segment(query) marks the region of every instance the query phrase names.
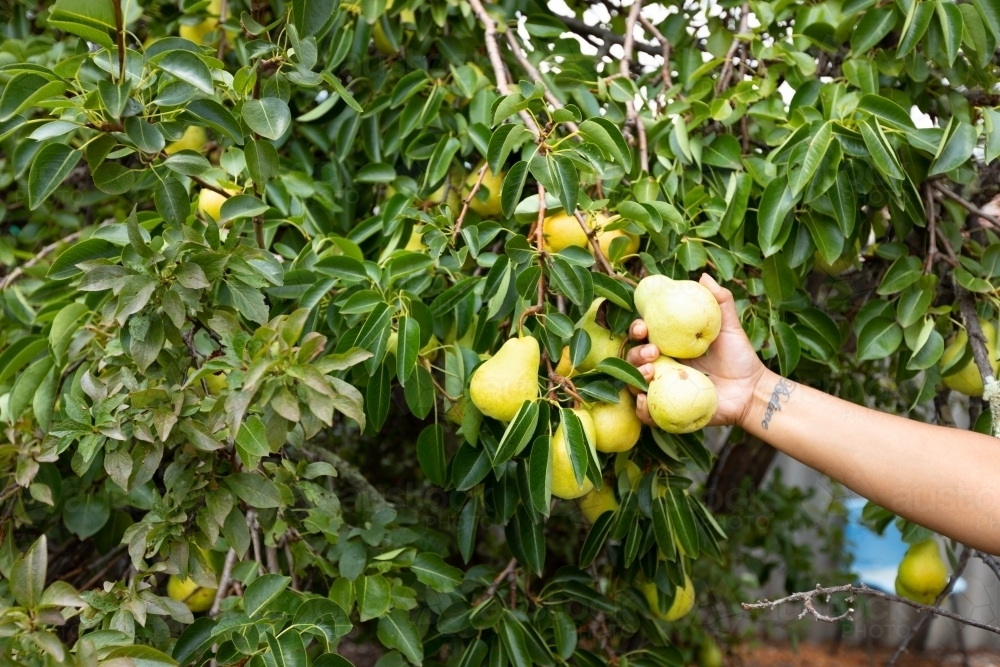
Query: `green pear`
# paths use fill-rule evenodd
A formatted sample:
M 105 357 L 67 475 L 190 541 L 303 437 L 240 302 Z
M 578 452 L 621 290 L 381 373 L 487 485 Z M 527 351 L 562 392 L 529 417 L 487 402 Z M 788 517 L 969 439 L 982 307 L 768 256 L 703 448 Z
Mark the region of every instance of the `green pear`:
M 604 513 L 608 511 L 617 511 L 618 505 L 613 488 L 611 484 L 606 483 L 600 490 L 594 489 L 578 500 L 578 504 L 581 511 L 585 517 L 590 523 L 594 523 Z
M 702 355 L 718 336 L 721 328 L 721 310 L 715 296 L 705 287 L 698 282 L 687 280 L 673 280 L 663 275 L 651 275 L 641 280 L 634 293 L 634 302 L 637 310 L 646 323 L 649 342 L 657 346 L 662 355 L 677 358 L 694 358 Z
M 654 378 L 649 384 L 647 395 L 647 406 L 653 420 L 662 430 L 673 433 L 688 433 L 704 427 L 715 414 L 718 402 L 716 390 L 710 379 L 699 371 L 665 356 L 661 356 L 653 362 Z
M 660 611 L 659 602 L 659 591 L 655 582 L 649 581 L 640 585 L 640 589 L 644 595 L 650 607 L 653 616 L 661 620 L 670 622 L 678 620 L 689 613 L 694 606 L 695 598 L 695 590 L 689 576 L 685 574 L 685 587 L 676 587 L 674 598 L 670 608 L 665 614 Z
M 504 422 L 512 421 L 525 400 L 533 401 L 539 398 L 538 369 L 540 361 L 540 348 L 537 340 L 529 335 L 519 338 L 510 338 L 496 354 L 487 360 L 477 368 L 470 382 L 470 397 L 475 406 L 485 415 Z
M 604 299 L 600 298 L 594 301 L 579 322 L 578 327 L 584 330 L 589 335 L 591 344 L 590 350 L 582 362 L 575 369 L 575 373 L 583 373 L 592 370 L 603 360 L 610 357 L 617 357 L 624 341 L 624 336 L 615 334 L 596 322 L 597 311 Z
M 943 378 L 943 383 L 950 389 L 972 397 L 982 397 L 984 389 L 982 378 L 974 359 L 970 358 L 961 370 Z M 949 362 L 964 351 L 968 338 L 966 330 L 962 329 L 949 344 L 942 355 L 940 363 L 942 367 L 947 366 Z M 1000 366 L 996 358 L 997 330 L 991 322 L 980 320 L 980 324 L 987 341 L 987 350 L 990 354 L 993 371 L 995 376 Z
M 932 538 L 911 545 L 900 563 L 895 583 L 897 593 L 901 596 L 922 604 L 932 604 L 947 584 L 949 577 L 947 568 L 941 556 L 937 542 Z
M 698 660 L 699 667 L 723 667 L 723 657 L 722 652 L 713 638 L 708 637 L 700 648 Z
M 619 402 L 615 404 L 603 402 L 597 403 L 590 411 L 594 423 L 596 436 L 595 446 L 598 451 L 608 453 L 614 453 L 627 451 L 635 445 L 639 438 L 642 425 L 635 412 L 635 401 L 630 391 L 626 388 L 619 391 Z
M 564 435 L 562 423 L 557 428 L 551 440 L 552 474 L 551 492 L 553 496 L 569 500 L 581 497 L 587 494 L 594 488 L 592 483 L 588 478 L 584 478 L 582 485 L 577 484 L 569 452 L 569 444 Z M 588 411 L 576 408 L 574 412 L 579 418 L 589 446 L 593 449 L 595 438 L 595 431 L 593 421 Z

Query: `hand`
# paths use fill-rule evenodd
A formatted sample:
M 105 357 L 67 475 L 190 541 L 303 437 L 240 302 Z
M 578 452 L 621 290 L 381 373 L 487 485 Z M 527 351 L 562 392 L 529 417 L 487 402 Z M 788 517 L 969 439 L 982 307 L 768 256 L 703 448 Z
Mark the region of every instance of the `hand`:
M 712 292 L 719 304 L 722 312 L 721 331 L 704 356 L 694 359 L 681 359 L 677 360 L 706 374 L 714 384 L 718 395 L 718 408 L 709 425 L 742 425 L 749 410 L 756 386 L 766 369 L 757 356 L 739 321 L 732 293 L 719 285 L 708 273 L 702 275 L 700 283 Z M 654 379 L 652 362 L 661 354 L 654 344 L 634 346 L 627 354 L 627 361 L 635 365 L 647 381 Z M 637 392 L 637 415 L 645 424 L 654 425 L 646 403 L 646 394 Z M 630 328 L 630 337 L 637 341 L 644 341 L 647 336 L 647 328 L 643 320 L 637 319 Z

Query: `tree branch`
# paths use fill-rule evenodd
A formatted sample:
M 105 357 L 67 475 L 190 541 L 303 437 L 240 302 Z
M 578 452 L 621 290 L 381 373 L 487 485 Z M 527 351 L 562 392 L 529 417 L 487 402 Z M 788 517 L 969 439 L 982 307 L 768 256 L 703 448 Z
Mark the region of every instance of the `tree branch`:
M 733 58 L 739 46 L 740 42 L 738 35 L 746 32 L 748 25 L 748 19 L 750 10 L 749 3 L 744 3 L 741 8 L 741 17 L 738 29 L 728 50 L 724 57 L 725 62 L 716 85 L 716 94 L 719 94 L 728 87 L 732 77 L 733 71 Z
M 519 42 L 512 29 L 508 29 L 505 33 L 506 40 L 520 66 L 526 71 L 533 81 L 542 81 L 542 77 L 539 71 L 526 57 Z M 563 104 L 547 87 L 544 94 L 546 100 L 555 109 L 563 108 Z M 570 121 L 563 123 L 569 131 L 574 133 L 578 131 L 577 123 Z
M 500 585 L 509 574 L 515 570 L 517 562 L 515 558 L 511 558 L 504 569 L 500 572 L 487 589 L 473 604 L 472 606 L 473 610 L 496 593 Z
M 653 23 L 640 14 L 639 20 L 645 29 L 650 32 L 661 45 L 662 51 L 663 63 L 661 69 L 661 76 L 665 90 L 673 87 L 671 68 L 671 52 L 672 48 L 670 42 Z
M 954 287 L 956 298 L 965 327 L 968 334 L 969 343 L 972 347 L 973 357 L 982 377 L 985 386 L 995 379 L 991 363 L 992 356 L 987 348 L 988 342 L 980 324 L 975 305 L 970 293 L 955 281 Z
M 996 217 L 977 207 L 970 202 L 937 181 L 931 181 L 931 186 L 940 193 L 958 203 L 971 213 L 986 221 L 991 226 L 995 229 L 1000 229 L 1000 221 Z
M 370 499 L 375 509 L 392 508 L 393 504 L 385 499 L 383 495 L 368 480 L 356 467 L 349 463 L 333 452 L 323 447 L 304 444 L 297 449 L 308 459 L 315 460 L 324 460 L 336 468 L 340 477 L 350 486 Z
M 452 243 L 456 240 L 457 236 L 461 230 L 464 220 L 472 200 L 476 195 L 481 186 L 483 180 L 488 166 L 485 161 L 480 170 L 475 184 L 467 197 L 465 198 L 460 214 L 457 219 L 452 234 Z M 450 177 L 446 182 L 450 184 Z M 447 199 L 446 195 L 443 199 Z
M 236 551 L 231 547 L 227 553 L 214 600 L 209 612 L 209 616 L 213 618 L 217 616 L 221 609 L 221 604 L 226 596 L 232 580 L 232 570 L 236 561 Z
M 624 44 L 624 37 L 611 31 L 595 26 L 589 25 L 578 19 L 557 14 L 551 14 L 556 18 L 562 22 L 573 32 L 585 35 L 596 37 L 608 44 L 612 43 L 622 45 Z M 655 46 L 642 42 L 634 42 L 634 49 L 648 54 L 652 56 L 663 55 Z M 470 2 L 474 1 L 478 2 L 478 0 L 470 0 Z
M 125 78 L 125 61 L 126 57 L 125 40 L 125 31 L 124 20 L 120 0 L 110 0 L 113 7 L 115 22 L 119 67 L 119 78 L 118 83 L 121 84 Z
M 635 27 L 640 15 L 642 4 L 641 0 L 633 0 L 626 22 L 625 33 L 623 44 L 623 56 L 620 62 L 619 71 L 622 77 L 631 79 L 631 65 Z M 635 107 L 634 100 L 630 100 L 625 103 L 628 120 L 635 127 L 638 140 L 640 164 L 642 171 L 649 173 L 649 164 L 647 143 L 644 125 Z
M 605 272 L 610 276 L 614 276 L 614 271 L 600 246 L 599 242 L 593 229 L 588 226 L 581 213 L 577 211 L 574 214 L 578 222 L 589 241 L 598 263 Z

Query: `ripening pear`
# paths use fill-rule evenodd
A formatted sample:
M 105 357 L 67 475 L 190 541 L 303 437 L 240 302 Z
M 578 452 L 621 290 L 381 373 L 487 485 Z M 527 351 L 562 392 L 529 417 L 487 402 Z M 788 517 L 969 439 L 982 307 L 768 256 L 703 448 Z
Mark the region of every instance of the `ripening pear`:
M 469 207 L 484 218 L 494 218 L 500 216 L 502 212 L 501 201 L 501 186 L 505 175 L 503 171 L 494 175 L 491 170 L 487 168 L 477 195 L 470 202 Z M 481 165 L 478 165 L 468 176 L 465 183 L 465 192 L 469 193 L 475 185 Z
M 947 584 L 949 577 L 947 568 L 941 556 L 937 542 L 932 537 L 911 545 L 900 563 L 895 583 L 896 592 L 901 596 L 925 605 L 932 604 Z
M 219 19 L 222 9 L 222 0 L 211 0 L 205 10 L 209 16 L 204 20 L 196 24 L 192 25 L 181 23 L 178 32 L 179 37 L 192 41 L 196 44 L 201 45 L 205 37 L 214 31 L 219 27 Z M 227 31 L 227 35 L 231 38 L 235 36 L 234 31 Z
M 200 586 L 192 579 L 183 580 L 176 576 L 170 576 L 167 585 L 167 593 L 170 598 L 184 603 L 191 611 L 196 613 L 208 611 L 214 602 L 216 594 L 216 589 L 205 588 Z
M 653 420 L 662 430 L 673 433 L 688 433 L 704 427 L 715 414 L 718 402 L 716 389 L 710 379 L 698 370 L 682 364 L 666 356 L 661 356 L 653 362 L 654 378 L 649 384 L 647 395 L 647 406 Z
M 423 225 L 414 225 L 404 249 L 408 251 L 423 252 L 429 248 L 422 242 L 423 229 Z
M 221 194 L 203 187 L 199 193 L 197 209 L 202 214 L 211 217 L 212 220 L 217 221 L 221 218 L 221 207 L 227 198 Z
M 543 221 L 543 234 L 545 250 L 550 253 L 557 253 L 571 246 L 587 248 L 589 244 L 588 236 L 574 215 L 561 212 L 547 217 Z
M 617 511 L 618 507 L 618 503 L 615 497 L 613 486 L 606 482 L 600 490 L 594 489 L 578 500 L 578 505 L 585 518 L 592 524 L 604 513 L 608 511 Z
M 982 397 L 984 388 L 982 378 L 974 359 L 970 358 L 963 368 L 956 373 L 943 377 L 943 383 L 950 389 L 972 397 Z M 942 367 L 947 366 L 949 362 L 964 351 L 968 338 L 967 331 L 962 328 L 949 344 L 942 355 L 940 363 Z M 987 341 L 987 350 L 989 354 L 994 374 L 998 372 L 1000 365 L 996 358 L 997 330 L 991 322 L 980 320 L 980 324 Z
M 182 150 L 188 150 L 201 151 L 204 147 L 208 140 L 205 128 L 200 126 L 191 125 L 186 128 L 181 138 L 167 145 L 164 150 L 167 155 L 171 155 Z
M 591 346 L 586 358 L 576 367 L 576 372 L 583 373 L 592 370 L 603 360 L 610 357 L 617 357 L 624 341 L 624 336 L 613 333 L 596 322 L 597 311 L 604 299 L 600 298 L 595 300 L 578 324 L 590 337 Z
M 603 402 L 597 403 L 590 411 L 595 427 L 596 438 L 595 446 L 598 451 L 608 453 L 624 452 L 632 448 L 638 440 L 641 433 L 641 423 L 636 414 L 636 407 L 634 399 L 631 393 L 626 387 L 619 392 L 619 402 L 615 404 Z
M 670 622 L 678 620 L 688 614 L 694 606 L 695 598 L 695 590 L 689 576 L 685 574 L 685 587 L 676 587 L 674 599 L 671 606 L 665 614 L 660 611 L 659 602 L 659 591 L 655 582 L 651 581 L 641 584 L 640 589 L 643 593 L 650 607 L 652 614 L 658 619 Z
M 556 374 L 565 377 L 569 377 L 574 371 L 571 358 L 569 346 L 564 346 L 558 363 L 554 370 Z
M 470 383 L 470 396 L 472 401 L 483 414 L 503 422 L 511 422 L 525 400 L 533 401 L 539 398 L 538 369 L 540 361 L 540 348 L 537 340 L 529 335 L 519 338 L 510 338 L 497 353 L 478 367 L 474 373 Z
M 594 229 L 599 229 L 597 236 L 598 244 L 605 256 L 610 258 L 610 249 L 612 241 L 616 238 L 623 237 L 627 237 L 629 241 L 623 256 L 628 256 L 636 254 L 639 249 L 639 237 L 626 231 L 621 229 L 611 230 L 605 230 L 604 226 L 612 219 L 604 213 L 598 213 L 595 217 L 593 225 Z
M 715 296 L 705 287 L 698 282 L 687 280 L 674 280 L 662 275 L 651 275 L 641 280 L 634 293 L 635 306 L 647 326 L 649 342 L 657 346 L 661 354 L 676 358 L 693 358 L 701 356 L 718 336 L 721 328 L 721 310 Z
M 574 473 L 569 450 L 569 444 L 564 435 L 562 423 L 560 424 L 553 435 L 551 442 L 552 470 L 552 479 L 551 492 L 554 496 L 568 500 L 578 498 L 587 494 L 594 488 L 592 483 L 588 478 L 584 477 L 582 485 L 578 484 Z M 574 408 L 573 412 L 579 417 L 588 444 L 593 450 L 595 437 L 594 426 L 593 422 L 588 411 Z

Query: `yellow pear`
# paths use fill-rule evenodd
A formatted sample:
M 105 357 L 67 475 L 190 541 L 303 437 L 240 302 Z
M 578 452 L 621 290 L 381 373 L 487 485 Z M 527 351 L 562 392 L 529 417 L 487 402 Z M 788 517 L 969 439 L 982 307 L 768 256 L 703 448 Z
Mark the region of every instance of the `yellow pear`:
M 640 585 L 640 589 L 643 593 L 650 607 L 652 614 L 658 619 L 670 622 L 677 620 L 688 614 L 694 606 L 695 598 L 695 590 L 689 576 L 685 574 L 685 587 L 676 587 L 674 599 L 671 606 L 665 614 L 660 611 L 659 602 L 659 591 L 655 582 L 649 581 Z
M 525 400 L 534 401 L 539 397 L 538 370 L 540 359 L 540 348 L 537 340 L 529 335 L 519 338 L 510 338 L 496 354 L 478 367 L 474 373 L 470 383 L 470 396 L 472 401 L 483 414 L 504 422 L 512 421 Z
M 642 425 L 635 412 L 636 408 L 634 399 L 629 389 L 625 388 L 619 392 L 619 402 L 615 404 L 599 402 L 591 410 L 591 416 L 594 422 L 596 437 L 595 446 L 598 451 L 608 453 L 624 452 L 632 448 L 639 439 Z
M 204 377 L 205 383 L 210 395 L 218 395 L 228 387 L 228 376 L 223 372 L 219 372 L 214 374 L 210 374 Z
M 901 596 L 922 604 L 932 604 L 947 584 L 949 577 L 947 568 L 941 556 L 937 542 L 932 538 L 911 545 L 900 563 L 896 580 L 896 591 Z
M 649 384 L 647 395 L 647 406 L 653 420 L 662 430 L 673 433 L 688 433 L 704 427 L 715 414 L 718 402 L 716 389 L 710 379 L 699 371 L 665 356 L 661 356 L 653 362 L 654 378 Z
M 585 518 L 592 524 L 604 513 L 608 511 L 617 511 L 618 505 L 612 485 L 606 482 L 600 490 L 594 489 L 578 500 L 578 505 Z
M 207 142 L 207 134 L 204 127 L 191 125 L 187 127 L 180 139 L 167 145 L 164 150 L 167 155 L 171 155 L 182 150 L 188 150 L 201 151 Z
M 588 478 L 584 477 L 582 485 L 577 484 L 569 452 L 569 444 L 564 435 L 561 423 L 553 435 L 551 442 L 552 470 L 552 482 L 551 491 L 554 496 L 568 500 L 578 498 L 587 494 L 594 488 L 593 484 Z M 579 418 L 589 446 L 593 449 L 595 437 L 594 425 L 589 413 L 581 409 L 575 409 L 574 412 Z
M 972 397 L 982 397 L 984 388 L 982 378 L 974 359 L 970 358 L 959 372 L 943 377 L 943 382 L 948 388 Z M 969 337 L 965 329 L 961 329 L 949 344 L 942 355 L 940 363 L 943 368 L 964 350 Z M 987 350 L 990 356 L 994 374 L 996 375 L 1000 366 L 996 358 L 997 331 L 994 325 L 990 322 L 979 320 L 987 341 Z
M 199 193 L 197 209 L 205 216 L 209 216 L 214 221 L 218 221 L 221 217 L 221 208 L 227 197 L 219 193 L 206 188 L 202 188 Z
M 629 241 L 623 256 L 627 257 L 636 254 L 639 249 L 640 240 L 638 236 L 627 232 L 621 229 L 611 230 L 605 230 L 604 227 L 611 218 L 603 213 L 598 213 L 595 217 L 593 227 L 598 230 L 597 238 L 598 244 L 605 256 L 610 258 L 610 249 L 612 241 L 616 238 L 621 237 L 627 237 Z
M 200 586 L 192 579 L 183 580 L 176 576 L 170 576 L 167 586 L 167 593 L 170 598 L 184 603 L 191 611 L 196 613 L 208 611 L 211 607 L 215 599 L 216 589 L 205 588 Z
M 649 342 L 657 346 L 662 355 L 677 358 L 694 358 L 702 355 L 719 334 L 721 326 L 721 310 L 715 297 L 708 289 L 699 283 L 688 280 L 673 280 L 663 275 L 651 275 L 641 280 L 634 293 L 635 306 L 647 326 Z
M 422 242 L 423 225 L 415 225 L 412 230 L 404 249 L 409 251 L 422 252 L 427 250 L 427 246 Z
M 500 216 L 502 212 L 501 203 L 501 187 L 504 176 L 503 170 L 495 176 L 488 167 L 476 196 L 470 202 L 470 208 L 484 218 L 491 218 Z M 471 192 L 478 178 L 478 172 L 482 165 L 478 165 L 468 176 L 465 183 L 465 193 Z
M 617 357 L 624 341 L 624 336 L 615 334 L 596 322 L 597 311 L 604 299 L 600 298 L 595 300 L 577 325 L 589 335 L 591 344 L 590 350 L 585 358 L 575 370 L 580 373 L 587 372 L 594 369 L 600 362 L 609 357 Z
M 209 16 L 205 20 L 193 25 L 181 24 L 178 31 L 179 36 L 200 45 L 205 37 L 217 29 L 222 8 L 222 0 L 211 0 L 206 8 L 206 12 Z
M 589 246 L 588 236 L 574 215 L 561 212 L 547 217 L 543 221 L 543 234 L 545 250 L 550 253 L 557 253 L 570 246 L 585 248 Z
M 556 374 L 565 377 L 569 377 L 573 372 L 573 368 L 569 346 L 564 346 L 558 363 L 554 370 Z

